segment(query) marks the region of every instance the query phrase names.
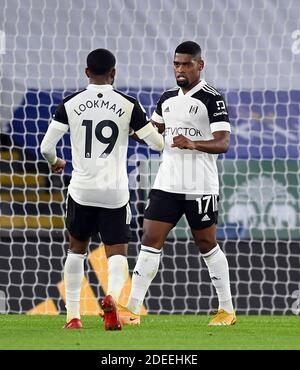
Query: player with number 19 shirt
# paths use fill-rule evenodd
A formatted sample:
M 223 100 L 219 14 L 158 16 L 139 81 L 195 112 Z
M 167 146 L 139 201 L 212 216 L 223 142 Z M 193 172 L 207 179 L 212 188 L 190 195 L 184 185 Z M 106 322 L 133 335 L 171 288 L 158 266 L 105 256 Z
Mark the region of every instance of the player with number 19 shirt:
M 50 125 L 64 132 L 70 130 L 73 171 L 68 191 L 72 198 L 78 203 L 83 205 L 110 208 L 118 208 L 127 204 L 129 198 L 127 168 L 128 135 L 131 128 L 142 139 L 152 132 L 152 127 L 148 122 L 144 109 L 135 99 L 116 90 L 110 85 L 103 85 L 89 84 L 85 90 L 76 93 L 66 98 L 58 108 Z
M 65 133 L 70 129 L 73 171 L 68 191 L 66 224 L 69 234 L 70 246 L 64 268 L 64 279 L 66 290 L 67 321 L 64 327 L 68 329 L 77 329 L 82 327 L 80 316 L 80 292 L 84 271 L 84 261 L 91 236 L 99 232 L 103 241 L 108 262 L 108 284 L 107 295 L 102 302 L 105 329 L 120 330 L 122 326 L 116 306 L 123 287 L 128 277 L 128 263 L 126 259 L 130 229 L 131 211 L 130 213 L 127 168 L 128 135 L 133 132 L 154 150 L 162 150 L 164 146 L 163 138 L 148 121 L 144 110 L 137 100 L 112 88 L 116 72 L 114 55 L 107 49 L 96 49 L 87 55 L 87 67 L 85 72 L 90 81 L 87 88 L 67 97 L 58 107 L 41 144 L 41 151 L 55 173 L 62 173 L 66 162 L 56 156 L 56 145 Z

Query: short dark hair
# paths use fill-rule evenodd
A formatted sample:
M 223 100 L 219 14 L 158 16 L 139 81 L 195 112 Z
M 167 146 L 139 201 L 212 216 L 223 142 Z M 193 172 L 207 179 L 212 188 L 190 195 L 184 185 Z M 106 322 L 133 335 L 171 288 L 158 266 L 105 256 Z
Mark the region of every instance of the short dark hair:
M 201 49 L 200 45 L 195 42 L 191 41 L 186 41 L 180 44 L 179 44 L 175 50 L 175 54 L 177 53 L 184 54 L 188 54 L 193 56 L 194 57 L 201 57 Z
M 100 48 L 94 50 L 88 54 L 87 59 L 87 67 L 92 74 L 98 75 L 102 75 L 108 72 L 113 68 L 115 67 L 116 61 L 115 57 L 109 50 Z

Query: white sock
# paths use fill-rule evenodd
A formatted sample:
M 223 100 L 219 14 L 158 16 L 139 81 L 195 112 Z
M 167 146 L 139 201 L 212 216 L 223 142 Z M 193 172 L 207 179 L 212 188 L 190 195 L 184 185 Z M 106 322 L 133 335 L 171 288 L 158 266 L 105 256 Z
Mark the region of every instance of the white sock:
M 69 249 L 66 261 L 64 267 L 64 280 L 66 295 L 67 323 L 74 318 L 80 318 L 80 296 L 81 286 L 84 274 L 84 260 L 87 254 L 80 254 L 72 253 Z
M 229 313 L 234 312 L 230 288 L 230 283 L 228 262 L 226 257 L 217 243 L 217 246 L 207 253 L 202 255 L 206 264 L 208 268 L 210 277 L 215 288 L 218 296 L 219 304 L 219 309 L 223 309 Z
M 142 304 L 150 284 L 156 275 L 159 267 L 161 252 L 160 250 L 142 245 L 133 273 L 132 278 L 132 285 L 127 307 L 131 311 L 139 315 Z
M 117 303 L 118 301 L 124 285 L 128 277 L 128 262 L 126 257 L 122 255 L 114 255 L 108 258 L 108 286 L 107 295 L 111 295 L 115 300 Z

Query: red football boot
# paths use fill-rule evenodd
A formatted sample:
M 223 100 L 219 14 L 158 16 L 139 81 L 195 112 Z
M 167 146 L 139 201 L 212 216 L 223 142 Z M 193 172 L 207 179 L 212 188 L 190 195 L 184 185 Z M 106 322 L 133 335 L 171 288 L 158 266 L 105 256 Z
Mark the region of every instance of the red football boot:
M 106 295 L 108 296 L 105 296 L 101 303 L 101 306 L 104 313 L 104 324 L 105 330 L 122 330 L 122 325 L 119 316 L 116 304 L 112 296 L 110 295 Z
M 83 328 L 83 326 L 81 320 L 77 318 L 73 318 L 73 319 L 66 323 L 65 324 L 63 328 L 66 329 L 79 329 Z

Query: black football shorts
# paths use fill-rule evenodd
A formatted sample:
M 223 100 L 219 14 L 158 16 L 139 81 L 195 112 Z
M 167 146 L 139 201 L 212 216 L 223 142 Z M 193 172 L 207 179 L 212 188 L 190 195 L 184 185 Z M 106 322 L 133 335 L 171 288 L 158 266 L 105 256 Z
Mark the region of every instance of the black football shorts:
M 176 225 L 182 216 L 185 214 L 189 225 L 193 230 L 199 230 L 204 229 L 218 223 L 218 207 L 219 195 L 196 195 L 172 193 L 163 191 L 156 189 L 152 189 L 150 192 L 147 206 L 145 210 L 144 217 L 146 219 L 160 221 L 169 223 Z
M 105 245 L 110 245 L 128 243 L 131 234 L 130 230 L 131 212 L 129 203 L 121 208 L 111 209 L 99 207 L 81 205 L 74 201 L 69 193 L 67 200 L 66 226 L 70 234 L 79 241 L 85 241 L 95 234 L 100 233 L 102 241 Z

